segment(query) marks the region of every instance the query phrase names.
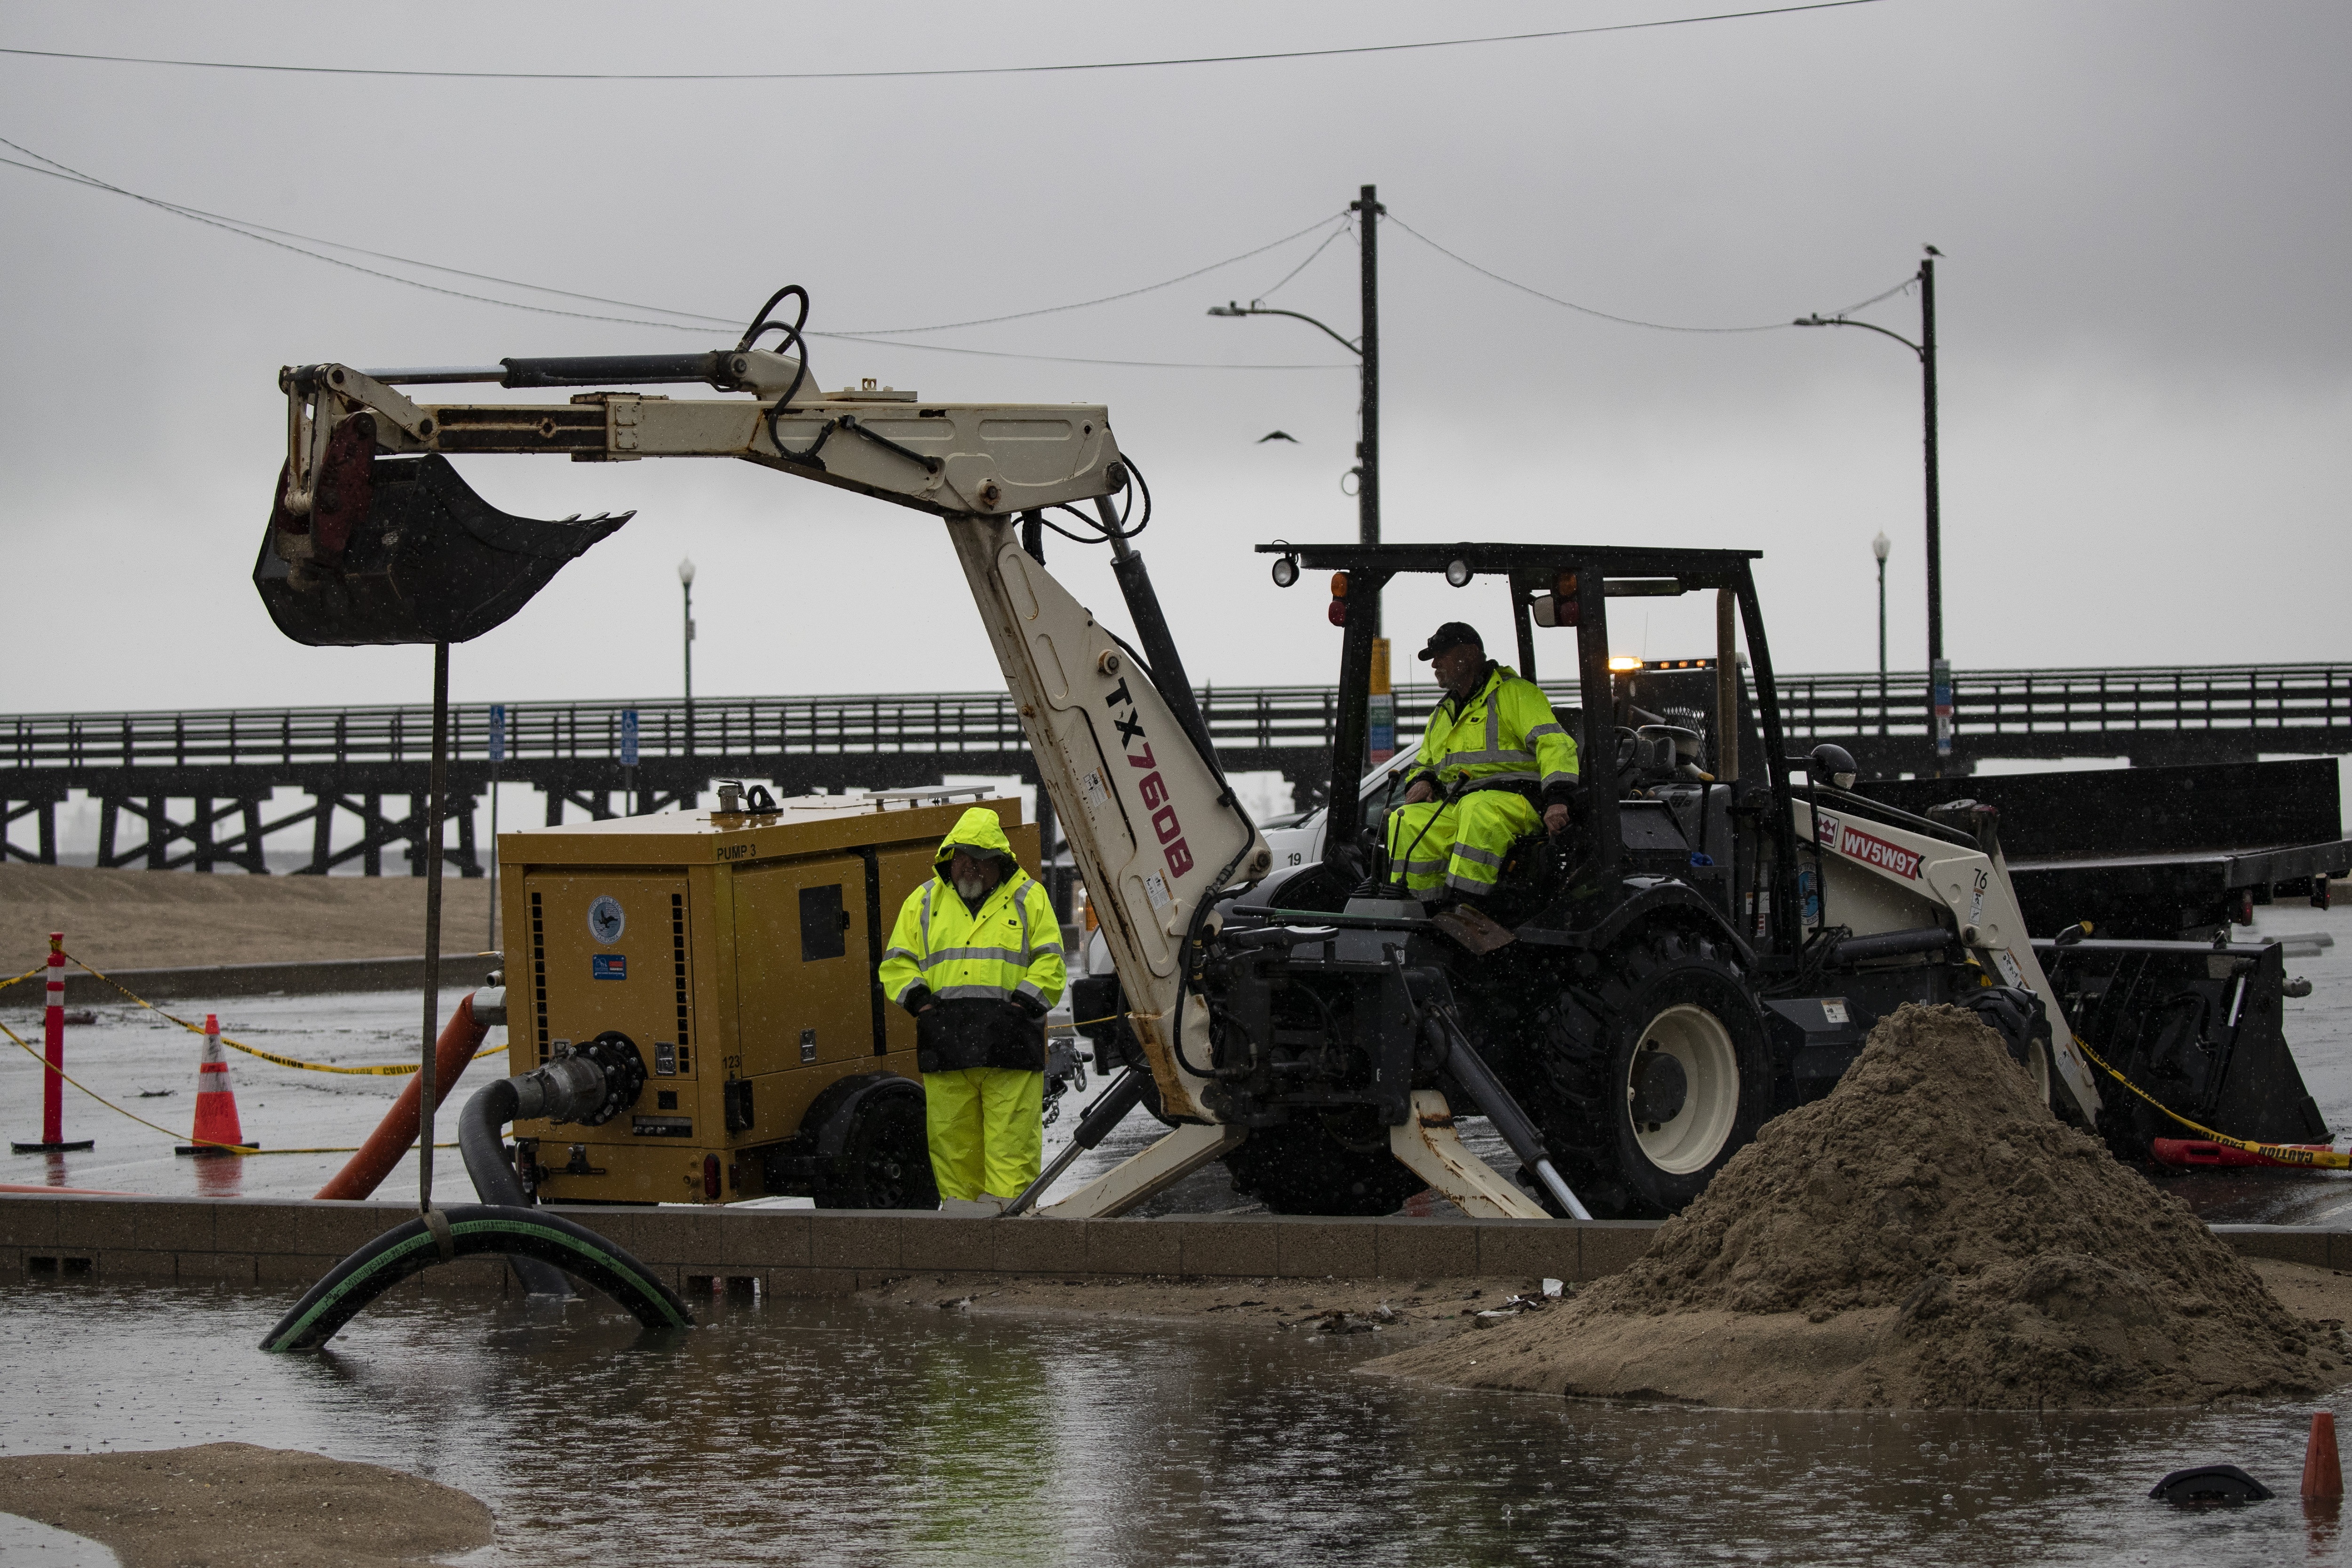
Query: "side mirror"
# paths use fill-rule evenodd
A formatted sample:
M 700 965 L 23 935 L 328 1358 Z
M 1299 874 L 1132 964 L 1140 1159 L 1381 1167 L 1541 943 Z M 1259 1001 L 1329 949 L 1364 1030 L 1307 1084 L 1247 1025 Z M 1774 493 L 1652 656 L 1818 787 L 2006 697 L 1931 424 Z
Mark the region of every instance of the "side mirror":
M 1850 752 L 1841 746 L 1827 742 L 1815 746 L 1806 761 L 1808 774 L 1817 782 L 1825 780 L 1840 790 L 1852 790 L 1858 779 L 1858 767 Z

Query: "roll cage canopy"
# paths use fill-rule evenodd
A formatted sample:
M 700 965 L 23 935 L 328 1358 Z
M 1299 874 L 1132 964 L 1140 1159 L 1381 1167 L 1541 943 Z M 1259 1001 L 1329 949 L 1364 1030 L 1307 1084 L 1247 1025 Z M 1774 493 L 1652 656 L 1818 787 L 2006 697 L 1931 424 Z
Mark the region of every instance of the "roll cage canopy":
M 1550 625 L 1576 627 L 1581 716 L 1579 745 L 1584 758 L 1614 758 L 1616 744 L 1606 605 L 1610 598 L 1675 596 L 1712 589 L 1717 594 L 1717 735 L 1736 738 L 1739 674 L 1737 655 L 1743 633 L 1767 764 L 1765 779 L 1747 784 L 1769 793 L 1777 877 L 1793 891 L 1795 865 L 1790 792 L 1769 647 L 1750 565 L 1760 551 L 1608 545 L 1499 543 L 1299 544 L 1278 541 L 1257 546 L 1258 553 L 1287 558 L 1305 570 L 1348 573 L 1350 604 L 1361 602 L 1400 574 L 1432 574 L 1465 588 L 1477 577 L 1503 578 L 1509 593 L 1522 675 L 1536 678 L 1535 614 L 1539 599 L 1553 599 Z M 1372 616 L 1349 613 L 1344 626 L 1325 853 L 1351 854 L 1362 826 L 1360 784 L 1369 733 L 1369 701 L 1374 637 Z M 1587 820 L 1602 887 L 1614 887 L 1622 855 L 1614 790 L 1588 790 Z M 1717 777 L 1737 784 L 1738 747 L 1735 742 L 1717 758 Z

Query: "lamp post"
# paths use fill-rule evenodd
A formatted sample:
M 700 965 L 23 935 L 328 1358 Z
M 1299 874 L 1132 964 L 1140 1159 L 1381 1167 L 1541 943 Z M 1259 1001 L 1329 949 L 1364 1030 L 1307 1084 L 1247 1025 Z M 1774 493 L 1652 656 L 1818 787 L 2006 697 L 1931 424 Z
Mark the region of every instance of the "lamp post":
M 1887 534 L 1880 530 L 1872 542 L 1872 550 L 1876 563 L 1878 614 L 1878 658 L 1880 733 L 1883 739 L 1886 734 L 1887 678 L 1886 567 L 1891 547 Z
M 1929 671 L 1929 731 L 1934 741 L 1937 777 L 1952 749 L 1952 708 L 1948 664 L 1944 654 L 1940 570 L 1940 521 L 1934 271 L 1937 250 L 1930 245 L 1915 279 L 1920 286 L 1922 333 L 1917 342 L 1874 323 L 1818 314 L 1799 318 L 1791 324 L 1801 327 L 1860 327 L 1894 340 L 1914 353 L 1922 366 L 1924 469 L 1925 473 L 1925 543 Z
M 1360 543 L 1375 546 L 1381 542 L 1379 424 L 1379 338 L 1377 285 L 1377 216 L 1386 210 L 1376 200 L 1376 186 L 1365 184 L 1349 209 L 1360 215 L 1359 228 L 1360 255 L 1360 334 L 1351 341 L 1318 320 L 1298 311 L 1265 306 L 1255 300 L 1247 307 L 1235 302 L 1208 308 L 1212 317 L 1286 316 L 1314 325 L 1360 360 L 1360 439 L 1356 447 Z M 1372 633 L 1376 638 L 1381 634 L 1380 596 L 1371 596 Z
M 691 587 L 697 572 L 691 558 L 681 558 L 677 569 L 683 594 L 683 641 L 685 755 L 694 755 L 694 719 L 692 702 L 692 645 L 695 638 L 695 625 L 691 609 Z

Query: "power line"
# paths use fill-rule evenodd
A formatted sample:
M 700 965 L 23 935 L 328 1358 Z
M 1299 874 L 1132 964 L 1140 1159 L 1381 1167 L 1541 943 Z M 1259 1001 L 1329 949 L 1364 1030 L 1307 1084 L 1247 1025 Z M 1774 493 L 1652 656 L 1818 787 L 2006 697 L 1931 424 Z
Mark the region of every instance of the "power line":
M 1813 0 L 1810 3 L 1613 25 L 1391 44 L 1194 57 L 1175 57 L 1062 64 L 839 71 L 772 72 L 608 72 L 477 71 L 296 65 L 131 56 L 0 47 L 0 55 L 89 62 L 280 74 L 475 80 L 582 81 L 672 81 L 686 82 L 857 80 L 1055 74 L 1325 58 L 1528 42 L 1758 18 L 1876 4 L 1882 0 Z
M 734 331 L 740 324 L 730 319 L 592 295 L 446 266 L 272 227 L 145 195 L 75 169 L 2 136 L 0 144 L 26 153 L 39 164 L 0 157 L 1 164 L 126 198 L 166 213 L 282 250 L 376 279 L 449 297 L 541 314 L 684 332 L 707 325 Z M 289 243 L 294 238 L 411 266 L 542 293 L 681 317 L 681 321 L 664 321 L 536 305 L 446 287 L 364 266 Z M 803 336 L 927 352 L 995 358 L 1139 368 L 1292 371 L 1351 367 L 1319 363 L 1231 363 L 1216 362 L 1154 362 L 987 351 L 889 340 L 894 333 L 945 330 L 940 327 L 835 332 L 807 331 Z M 1081 308 L 1156 290 L 1280 247 L 1320 227 L 1328 219 L 1317 223 L 1269 244 L 1167 280 L 1114 295 L 986 320 L 998 322 Z
M 1306 269 L 1339 237 L 1352 231 L 1352 222 L 1349 215 L 1343 214 L 1339 224 L 1308 256 L 1274 285 L 1255 297 L 1257 300 L 1270 297 Z
M 912 348 L 936 353 L 981 357 L 1104 366 L 1168 369 L 1303 371 L 1307 370 L 1345 370 L 1354 374 L 1359 367 L 1352 363 L 1319 363 L 1235 364 L 1213 362 L 1156 362 L 1067 356 L 983 350 L 925 343 L 912 343 L 859 333 L 807 331 L 803 335 L 864 343 L 888 348 Z
M 1013 313 L 929 326 L 897 329 L 877 329 L 834 334 L 838 336 L 877 338 L 958 329 L 1027 319 L 1117 301 L 1161 289 L 1276 248 L 1312 233 L 1332 220 L 1333 214 L 1270 243 L 1159 282 L 1087 300 Z
M 1563 299 L 1505 276 L 1456 253 L 1416 230 L 1391 213 L 1384 219 L 1451 260 L 1507 287 L 1581 314 L 1615 323 L 1650 330 L 1689 334 L 1746 334 L 1782 330 L 1792 325 L 1788 319 L 1749 326 L 1699 326 L 1657 322 L 1622 316 Z M 1910 284 L 1906 280 L 1863 303 L 1866 305 L 1889 297 Z M 1847 309 L 1859 310 L 1864 306 L 1858 305 Z
M 376 279 L 445 296 L 541 314 L 681 331 L 690 330 L 681 323 L 656 321 L 540 306 L 452 289 L 363 266 L 237 226 L 234 222 L 220 219 L 120 187 L 59 166 L 50 169 L 2 158 L 0 163 L 96 190 L 122 196 L 163 212 L 276 248 Z M 4 144 L 17 147 L 12 141 Z

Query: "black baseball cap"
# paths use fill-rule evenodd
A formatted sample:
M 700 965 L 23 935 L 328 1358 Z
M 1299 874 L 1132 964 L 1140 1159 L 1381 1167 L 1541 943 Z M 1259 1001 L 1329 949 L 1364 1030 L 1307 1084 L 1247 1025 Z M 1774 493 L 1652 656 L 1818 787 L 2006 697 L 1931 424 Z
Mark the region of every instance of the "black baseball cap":
M 1475 629 L 1465 623 L 1448 622 L 1441 625 L 1432 635 L 1427 644 L 1416 658 L 1423 662 L 1432 661 L 1439 654 L 1460 646 L 1477 647 L 1483 653 L 1483 638 Z

